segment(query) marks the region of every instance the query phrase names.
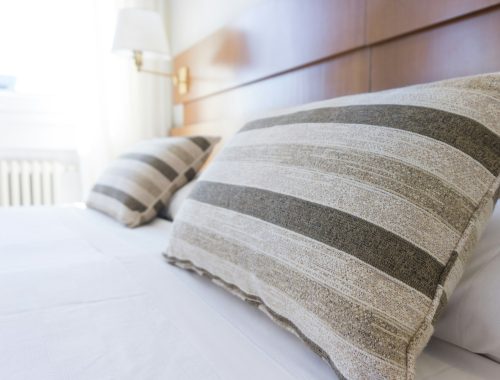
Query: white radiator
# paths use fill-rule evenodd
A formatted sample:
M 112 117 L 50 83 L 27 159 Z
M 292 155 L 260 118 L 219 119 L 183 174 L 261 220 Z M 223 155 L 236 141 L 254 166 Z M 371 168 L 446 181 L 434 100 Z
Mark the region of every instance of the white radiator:
M 9 157 L 4 154 L 0 155 L 0 206 L 16 206 L 49 205 L 79 200 L 80 180 L 78 170 L 78 166 L 74 161 L 72 154 L 57 152 L 38 154 L 41 158 L 34 158 L 37 154 L 32 152 L 30 154 L 24 153 L 25 159 L 19 151 L 14 157 Z

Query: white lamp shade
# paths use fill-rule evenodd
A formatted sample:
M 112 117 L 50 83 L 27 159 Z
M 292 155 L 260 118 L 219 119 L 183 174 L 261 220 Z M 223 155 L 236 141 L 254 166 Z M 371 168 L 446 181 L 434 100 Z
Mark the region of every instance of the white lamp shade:
M 163 24 L 159 13 L 152 11 L 140 9 L 123 9 L 118 14 L 116 30 L 114 38 L 112 51 L 117 52 L 127 52 L 138 51 L 146 53 L 155 53 L 169 58 L 169 49 Z

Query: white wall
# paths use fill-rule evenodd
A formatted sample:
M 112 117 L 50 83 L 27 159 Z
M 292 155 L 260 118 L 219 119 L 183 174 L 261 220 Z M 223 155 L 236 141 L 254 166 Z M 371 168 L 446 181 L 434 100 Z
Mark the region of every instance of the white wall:
M 267 0 L 168 0 L 169 4 L 169 15 L 170 23 L 169 34 L 172 52 L 175 55 L 185 50 L 200 40 L 226 24 L 230 20 L 245 11 L 261 2 Z

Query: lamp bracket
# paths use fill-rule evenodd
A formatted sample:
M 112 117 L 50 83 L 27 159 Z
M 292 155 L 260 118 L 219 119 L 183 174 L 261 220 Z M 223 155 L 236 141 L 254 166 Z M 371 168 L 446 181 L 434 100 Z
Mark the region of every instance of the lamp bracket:
M 185 66 L 179 68 L 176 73 L 171 73 L 163 72 L 152 70 L 143 69 L 143 56 L 141 51 L 134 51 L 134 61 L 138 72 L 140 72 L 172 78 L 172 82 L 177 88 L 180 95 L 184 95 L 188 93 L 189 89 L 190 81 L 189 72 L 189 68 Z

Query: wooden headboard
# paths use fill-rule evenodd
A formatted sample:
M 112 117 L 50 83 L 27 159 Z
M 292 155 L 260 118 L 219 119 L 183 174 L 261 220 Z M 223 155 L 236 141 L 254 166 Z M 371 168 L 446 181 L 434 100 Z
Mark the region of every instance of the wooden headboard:
M 183 116 L 183 126 L 171 130 L 172 135 L 188 135 L 205 133 L 229 136 L 242 126 L 240 121 L 272 109 L 282 108 L 344 95 L 378 90 L 472 74 L 500 71 L 500 0 L 267 0 L 174 58 L 175 67 L 188 66 L 191 72 L 191 87 L 188 95 L 175 95 L 175 105 Z

